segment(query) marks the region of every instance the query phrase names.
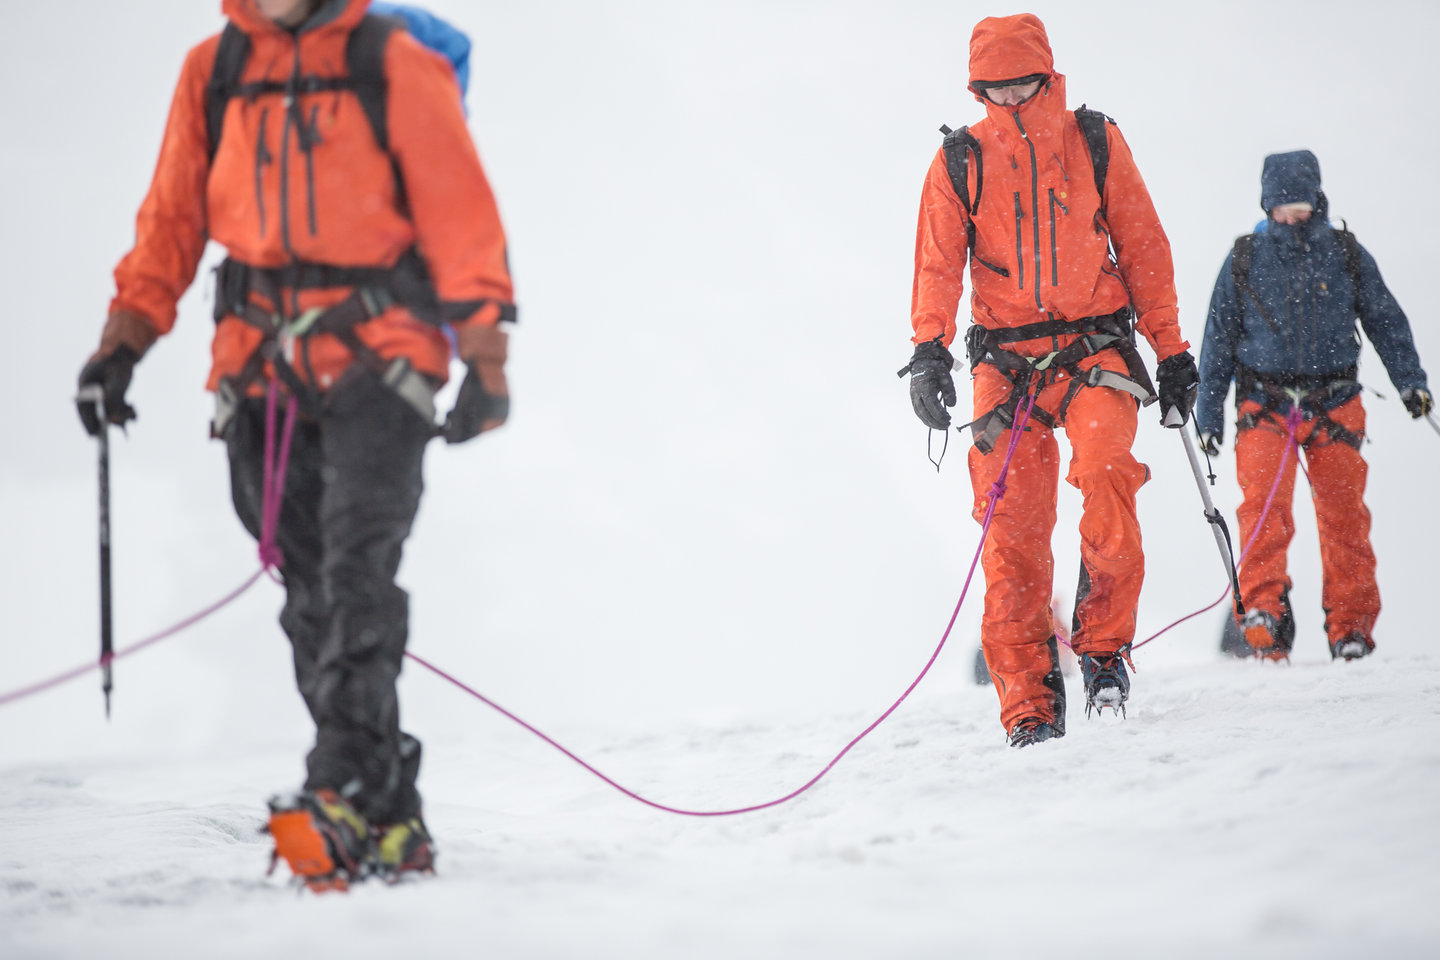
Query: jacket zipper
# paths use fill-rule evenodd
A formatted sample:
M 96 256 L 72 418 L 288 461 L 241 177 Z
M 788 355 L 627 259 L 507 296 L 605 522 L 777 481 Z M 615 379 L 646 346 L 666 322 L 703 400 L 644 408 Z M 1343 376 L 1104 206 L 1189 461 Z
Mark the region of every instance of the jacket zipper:
M 289 168 L 291 131 L 295 124 L 295 115 L 297 111 L 298 83 L 300 64 L 299 37 L 294 39 L 295 65 L 285 93 L 285 118 L 282 130 L 280 165 L 280 213 L 282 244 L 292 260 L 296 259 L 292 241 L 289 211 Z
M 255 157 L 254 180 L 259 223 L 259 230 L 261 238 L 265 237 L 267 226 L 267 220 L 263 181 L 263 168 L 274 161 L 274 157 L 269 152 L 266 145 L 269 108 L 262 108 Z
M 1023 292 L 1024 286 L 1023 234 L 1022 232 L 1023 210 L 1019 191 L 1013 193 L 1015 206 L 1016 228 L 1016 255 L 1019 289 Z
M 1068 215 L 1068 208 L 1056 196 L 1053 188 L 1049 188 L 1050 233 L 1051 241 L 1052 267 L 1052 287 L 1058 287 L 1058 249 L 1056 235 L 1056 225 L 1055 210 L 1058 205 L 1064 214 Z
M 1036 280 L 1032 285 L 1034 292 L 1037 309 L 1043 309 L 1040 295 L 1038 279 L 1041 271 L 1040 228 L 1038 217 L 1038 166 L 1035 149 L 1016 111 L 1012 115 L 1029 151 L 1032 171 L 1032 211 L 1036 214 L 1033 218 L 1033 239 L 1034 273 Z
M 1305 301 L 1312 292 L 1310 284 L 1306 279 L 1305 265 L 1310 248 L 1302 237 L 1296 261 L 1296 294 L 1293 306 L 1299 310 L 1292 310 L 1291 317 L 1298 313 L 1298 322 L 1293 324 L 1296 334 L 1296 345 L 1295 354 L 1297 358 L 1296 373 L 1300 374 L 1305 368 L 1307 359 L 1305 355 L 1306 339 L 1306 319 L 1318 317 L 1313 308 L 1313 295 L 1308 298 L 1312 301 L 1308 310 Z M 1313 343 L 1317 330 L 1316 325 L 1311 325 L 1310 339 Z
M 298 259 L 292 244 L 289 211 L 289 147 L 293 122 L 291 110 L 286 109 L 282 135 L 280 165 L 280 220 L 282 244 L 292 261 Z
M 298 112 L 298 83 L 300 75 L 300 59 L 299 36 L 294 37 L 294 66 L 285 94 L 285 118 L 282 130 L 280 162 L 280 219 L 282 244 L 292 263 L 298 261 L 292 240 L 290 217 L 290 192 L 289 169 L 291 132 Z M 292 287 L 290 291 L 290 314 L 296 317 L 299 313 L 298 289 Z M 277 303 L 277 309 L 283 309 Z

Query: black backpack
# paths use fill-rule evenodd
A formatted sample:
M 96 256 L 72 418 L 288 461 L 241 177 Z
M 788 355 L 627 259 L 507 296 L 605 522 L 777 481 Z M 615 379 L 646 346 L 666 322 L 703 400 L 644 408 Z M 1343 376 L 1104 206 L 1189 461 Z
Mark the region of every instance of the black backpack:
M 945 136 L 943 146 L 949 176 L 954 190 L 967 214 L 967 248 L 972 252 L 975 244 L 975 229 L 973 221 L 982 198 L 983 188 L 983 159 L 979 142 L 969 131 L 967 125 L 953 131 L 946 124 L 939 128 Z M 1079 125 L 1092 162 L 1096 190 L 1100 200 L 1100 216 L 1105 214 L 1105 189 L 1109 160 L 1109 148 L 1105 124 L 1115 124 L 1113 119 L 1082 104 L 1073 113 Z M 968 159 L 971 154 L 975 156 L 976 174 L 976 187 L 974 197 L 970 196 L 968 182 Z

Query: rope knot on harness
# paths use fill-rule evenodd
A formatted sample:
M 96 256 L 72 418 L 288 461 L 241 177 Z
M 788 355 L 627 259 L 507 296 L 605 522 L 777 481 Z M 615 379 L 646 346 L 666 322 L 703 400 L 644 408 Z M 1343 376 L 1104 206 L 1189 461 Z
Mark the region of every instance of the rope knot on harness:
M 280 548 L 272 542 L 260 542 L 258 549 L 258 557 L 266 569 L 282 569 L 284 565 L 284 555 Z

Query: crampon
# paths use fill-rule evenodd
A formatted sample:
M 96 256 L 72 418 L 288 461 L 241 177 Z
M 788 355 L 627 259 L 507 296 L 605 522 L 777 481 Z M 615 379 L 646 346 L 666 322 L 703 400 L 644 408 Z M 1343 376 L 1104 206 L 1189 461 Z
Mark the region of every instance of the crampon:
M 283 859 L 289 867 L 296 883 L 314 892 L 344 891 L 367 875 L 375 858 L 369 825 L 349 803 L 329 789 L 272 798 L 269 802 L 270 818 L 263 831 L 271 835 L 275 843 L 269 873 L 273 873 L 278 862 Z
M 421 817 L 417 816 L 408 819 L 376 828 L 376 868 L 378 875 L 388 883 L 394 884 L 418 875 L 433 875 L 436 852 L 433 841 Z
M 1130 683 L 1126 667 L 1126 649 L 1111 655 L 1097 655 L 1085 654 L 1080 657 L 1086 697 L 1086 716 L 1090 716 L 1093 710 L 1098 717 L 1107 708 L 1123 717 L 1127 714 L 1125 704 L 1128 698 Z

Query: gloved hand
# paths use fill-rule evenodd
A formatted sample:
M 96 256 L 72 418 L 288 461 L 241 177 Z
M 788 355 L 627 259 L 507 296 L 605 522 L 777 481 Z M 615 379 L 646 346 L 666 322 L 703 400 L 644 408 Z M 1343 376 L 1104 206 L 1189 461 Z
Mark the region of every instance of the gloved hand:
M 137 417 L 136 411 L 126 402 L 125 395 L 132 378 L 133 369 L 140 358 L 128 347 L 123 345 L 107 356 L 96 355 L 83 368 L 79 377 L 79 387 L 99 385 L 103 393 L 103 405 L 106 421 L 121 426 Z M 77 410 L 85 430 L 92 436 L 98 436 L 103 428 L 97 406 L 90 397 L 81 396 L 76 399 Z
M 508 333 L 497 324 L 472 324 L 456 327 L 458 355 L 467 363 L 468 370 L 459 392 L 454 409 L 447 416 L 440 434 L 451 444 L 467 441 L 484 432 L 501 426 L 507 420 L 509 409 L 509 396 L 504 367 L 508 354 Z
M 125 398 L 135 366 L 157 339 L 157 332 L 144 317 L 122 308 L 117 308 L 112 311 L 102 332 L 100 347 L 83 368 L 79 377 L 79 387 L 98 385 L 103 393 L 103 403 L 107 422 L 121 426 L 138 416 Z M 98 436 L 103 428 L 95 402 L 88 398 L 76 398 L 77 410 L 85 430 L 92 436 Z
M 937 339 L 917 344 L 909 364 L 899 372 L 911 374 L 910 393 L 913 408 L 918 418 L 929 427 L 936 430 L 947 430 L 952 422 L 947 408 L 956 404 L 956 393 L 952 373 L 954 363 L 952 355 Z
M 1195 404 L 1198 392 L 1199 378 L 1195 360 L 1188 350 L 1160 361 L 1157 370 L 1157 387 L 1160 404 L 1162 423 L 1165 423 L 1170 409 L 1177 409 L 1181 415 L 1181 424 L 1169 424 L 1175 428 L 1188 421 Z
M 1413 419 L 1419 419 L 1434 410 L 1434 402 L 1432 394 L 1424 387 L 1410 388 L 1401 393 L 1401 399 Z
M 1201 449 L 1208 457 L 1218 457 L 1221 451 L 1222 435 L 1215 433 L 1203 432 L 1198 435 Z

